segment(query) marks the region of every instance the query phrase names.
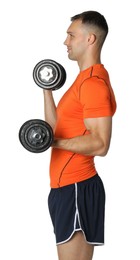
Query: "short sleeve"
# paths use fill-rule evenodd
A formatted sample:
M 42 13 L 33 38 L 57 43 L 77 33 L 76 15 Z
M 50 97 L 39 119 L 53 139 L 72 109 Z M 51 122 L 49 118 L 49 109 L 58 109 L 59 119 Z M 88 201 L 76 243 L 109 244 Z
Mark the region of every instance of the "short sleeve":
M 104 80 L 100 79 L 96 77 L 94 77 L 84 81 L 80 89 L 80 93 L 79 98 L 80 96 L 80 101 L 83 107 L 83 118 L 95 118 L 99 117 L 112 116 L 114 113 L 116 108 L 115 101 L 112 88 L 105 83 Z

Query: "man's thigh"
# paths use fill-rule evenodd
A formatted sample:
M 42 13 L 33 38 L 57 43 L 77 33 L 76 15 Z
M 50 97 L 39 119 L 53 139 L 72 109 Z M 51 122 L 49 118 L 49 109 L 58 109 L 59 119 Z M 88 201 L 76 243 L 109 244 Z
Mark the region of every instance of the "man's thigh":
M 92 260 L 93 253 L 94 249 L 94 246 L 90 244 L 87 243 L 85 239 L 82 231 L 77 231 L 68 242 L 61 244 L 57 246 L 59 260 L 79 260 Z

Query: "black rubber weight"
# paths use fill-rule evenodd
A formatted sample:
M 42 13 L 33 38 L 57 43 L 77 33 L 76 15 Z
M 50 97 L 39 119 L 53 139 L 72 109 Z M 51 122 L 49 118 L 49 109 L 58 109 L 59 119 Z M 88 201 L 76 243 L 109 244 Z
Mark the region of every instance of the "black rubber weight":
M 51 145 L 53 141 L 53 131 L 50 125 L 46 122 L 40 119 L 33 119 L 26 121 L 21 127 L 19 131 L 19 139 L 24 148 L 31 152 L 38 153 L 40 153 L 46 151 Z
M 66 80 L 66 72 L 63 66 L 57 62 L 53 60 L 49 59 L 45 59 L 37 63 L 33 70 L 33 78 L 36 84 L 40 87 L 46 89 L 50 90 L 48 89 L 55 90 L 61 88 L 64 84 Z

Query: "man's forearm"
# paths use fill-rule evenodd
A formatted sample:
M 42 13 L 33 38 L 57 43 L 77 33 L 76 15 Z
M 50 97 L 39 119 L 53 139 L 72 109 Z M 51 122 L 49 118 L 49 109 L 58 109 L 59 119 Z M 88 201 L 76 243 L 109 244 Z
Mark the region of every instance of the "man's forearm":
M 93 134 L 87 134 L 89 135 L 82 136 L 78 136 L 73 138 L 67 139 L 56 139 L 53 144 L 52 146 L 59 149 L 63 149 L 71 152 L 85 155 L 90 156 L 105 156 L 108 150 L 108 148 L 106 144 L 104 143 L 102 139 L 96 136 L 93 136 Z
M 45 121 L 46 121 L 50 124 L 52 128 L 54 128 L 56 121 L 56 108 L 52 93 L 52 91 L 50 90 L 43 90 L 44 96 L 44 105 Z

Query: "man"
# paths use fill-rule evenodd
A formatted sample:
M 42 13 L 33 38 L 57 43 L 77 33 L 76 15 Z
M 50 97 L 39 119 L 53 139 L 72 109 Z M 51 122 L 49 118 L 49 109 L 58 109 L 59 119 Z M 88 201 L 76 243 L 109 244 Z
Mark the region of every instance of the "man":
M 104 242 L 104 222 L 105 194 L 104 187 L 101 179 L 97 173 L 94 162 L 94 156 L 105 156 L 108 151 L 111 139 L 112 123 L 112 118 L 116 109 L 116 104 L 114 94 L 110 82 L 108 73 L 101 62 L 101 52 L 103 44 L 108 33 L 108 26 L 104 16 L 95 11 L 86 11 L 71 18 L 71 23 L 67 31 L 67 36 L 64 43 L 67 47 L 68 57 L 72 60 L 77 61 L 80 71 L 72 86 L 67 90 L 56 108 L 51 90 L 44 90 L 45 120 L 51 125 L 54 130 L 55 139 L 53 143 L 50 166 L 50 181 L 51 189 L 48 200 L 49 204 L 49 209 L 56 237 L 56 241 L 58 252 L 58 256 L 60 260 L 91 260 L 92 258 L 95 245 L 102 245 Z

